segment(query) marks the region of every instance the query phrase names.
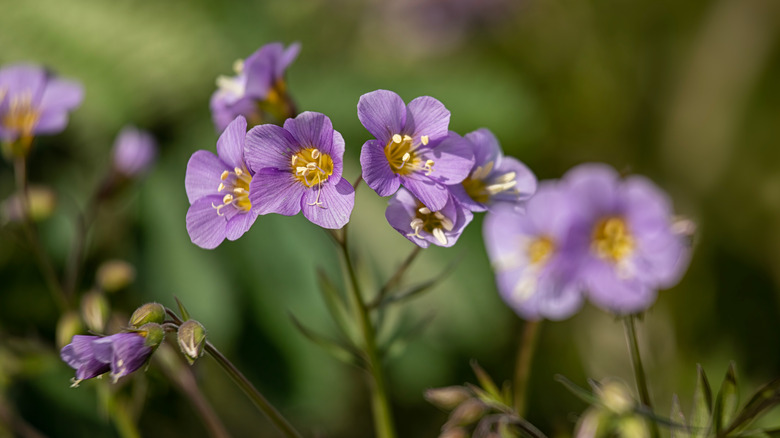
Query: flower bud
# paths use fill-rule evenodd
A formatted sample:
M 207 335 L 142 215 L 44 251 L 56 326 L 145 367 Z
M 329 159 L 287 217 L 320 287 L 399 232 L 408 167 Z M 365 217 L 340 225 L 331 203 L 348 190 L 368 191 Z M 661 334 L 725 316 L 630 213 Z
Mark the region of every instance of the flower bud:
M 164 338 L 164 331 L 163 327 L 159 324 L 153 323 L 146 323 L 135 331 L 146 339 L 144 344 L 145 346 L 155 348 L 160 345 Z
M 135 268 L 130 264 L 124 261 L 118 260 L 110 260 L 102 264 L 98 269 L 96 277 L 96 283 L 101 289 L 107 292 L 115 292 L 125 287 L 134 281 L 135 277 Z
M 454 428 L 446 429 L 439 435 L 439 438 L 468 438 L 469 434 L 466 429 L 459 427 Z
M 179 328 L 177 337 L 179 346 L 182 352 L 191 365 L 202 355 L 206 340 L 206 331 L 202 324 L 195 320 L 190 319 L 181 324 Z
M 605 407 L 617 415 L 621 415 L 627 413 L 633 409 L 635 403 L 628 389 L 621 381 L 611 380 L 603 383 L 599 391 L 599 396 Z
M 100 291 L 92 290 L 83 296 L 81 300 L 81 315 L 84 322 L 91 331 L 98 333 L 104 333 L 106 323 L 110 314 L 110 309 L 108 301 Z
M 452 386 L 448 387 L 427 389 L 423 395 L 428 402 L 441 409 L 449 411 L 453 409 L 463 402 L 471 397 L 471 393 L 465 388 L 461 386 Z
M 650 435 L 647 423 L 641 417 L 635 416 L 631 416 L 620 419 L 616 427 L 619 433 L 618 436 L 628 438 L 649 438 Z
M 56 337 L 57 347 L 61 348 L 68 344 L 74 336 L 82 332 L 83 331 L 81 319 L 77 313 L 72 311 L 69 311 L 61 316 L 57 323 L 56 332 Z
M 443 428 L 449 428 L 457 426 L 463 426 L 472 424 L 479 420 L 487 410 L 485 404 L 476 399 L 469 399 L 460 404 L 451 414 L 449 419 Z
M 129 324 L 131 327 L 138 328 L 148 323 L 162 324 L 165 319 L 166 313 L 164 306 L 158 303 L 152 303 L 147 303 L 136 309 L 133 313 L 130 319 Z
M 147 170 L 152 164 L 156 155 L 156 144 L 154 138 L 148 133 L 130 126 L 126 126 L 120 133 L 115 142 L 113 153 L 113 165 L 115 170 L 123 176 L 129 178 L 133 178 L 138 176 Z
M 56 194 L 50 188 L 43 186 L 30 186 L 27 190 L 27 199 L 26 206 L 22 195 L 17 193 L 6 200 L 2 205 L 2 215 L 5 220 L 12 222 L 22 222 L 25 218 L 25 206 L 28 210 L 30 219 L 37 222 L 42 221 L 51 216 L 56 206 Z

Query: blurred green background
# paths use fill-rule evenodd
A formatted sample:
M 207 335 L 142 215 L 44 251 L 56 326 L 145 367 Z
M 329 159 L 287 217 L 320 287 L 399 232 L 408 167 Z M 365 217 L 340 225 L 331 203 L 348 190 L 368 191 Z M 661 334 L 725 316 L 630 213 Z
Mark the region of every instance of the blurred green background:
M 559 177 L 571 166 L 591 160 L 649 176 L 672 195 L 677 211 L 699 223 L 691 268 L 678 287 L 662 292 L 640 328 L 651 391 L 660 413 L 667 413 L 675 392 L 689 409 L 697 362 L 703 364 L 715 386 L 734 359 L 745 396 L 780 373 L 780 80 L 780 3 L 776 0 L 373 0 L 284 0 L 215 2 L 203 0 L 0 0 L 0 66 L 23 61 L 43 64 L 85 85 L 86 97 L 63 134 L 37 140 L 30 161 L 30 181 L 54 187 L 58 194 L 58 212 L 39 226 L 45 246 L 62 267 L 73 235 L 73 218 L 108 167 L 113 136 L 128 122 L 153 132 L 161 146 L 157 165 L 144 181 L 101 209 L 89 243 L 81 290 L 90 288 L 99 262 L 116 257 L 134 264 L 138 275 L 132 286 L 110 297 L 114 310 L 127 315 L 137 306 L 152 299 L 172 307 L 177 295 L 206 327 L 210 337 L 301 430 L 317 436 L 364 437 L 373 435 L 363 374 L 335 360 L 299 335 L 290 320 L 290 313 L 324 334 L 336 333 L 315 286 L 315 267 L 338 275 L 337 253 L 325 234 L 301 217 L 263 216 L 242 239 L 207 252 L 191 244 L 183 223 L 188 204 L 183 185 L 186 162 L 196 149 L 215 150 L 216 137 L 207 105 L 218 74 L 230 74 L 233 61 L 272 41 L 301 42 L 303 51 L 287 73 L 289 88 L 300 109 L 324 112 L 347 140 L 345 176 L 354 181 L 359 172 L 359 148 L 369 136 L 355 115 L 360 95 L 379 88 L 395 90 L 407 101 L 419 95 L 434 95 L 452 112 L 451 129 L 463 134 L 484 126 L 496 133 L 506 153 L 522 159 L 542 179 Z M 412 269 L 410 281 L 428 278 L 461 256 L 457 271 L 433 291 L 392 316 L 395 324 L 410 324 L 432 316 L 432 323 L 388 359 L 389 379 L 400 437 L 434 437 L 447 416 L 422 400 L 424 389 L 475 381 L 468 364 L 473 357 L 498 381 L 510 380 L 522 322 L 498 297 L 481 238 L 481 217 L 477 217 L 454 248 L 425 250 Z M 0 436 L 15 436 L 11 418 L 21 419 L 47 436 L 109 437 L 118 435 L 101 402 L 108 388 L 100 382 L 84 382 L 79 389 L 68 389 L 72 371 L 53 353 L 58 312 L 17 229 L 8 224 L 0 235 Z M 533 369 L 528 419 L 550 436 L 568 436 L 585 405 L 552 380 L 558 372 L 585 386 L 585 379 L 615 376 L 633 382 L 621 322 L 589 306 L 568 321 L 544 323 Z M 350 232 L 367 280 L 381 285 L 413 247 L 384 221 L 385 199 L 360 186 Z M 208 436 L 191 405 L 153 362 L 147 374 L 130 378 L 141 404 L 138 426 L 143 436 Z M 203 390 L 234 437 L 279 436 L 208 357 L 192 368 Z M 13 194 L 13 166 L 3 161 L 0 165 L 0 198 Z

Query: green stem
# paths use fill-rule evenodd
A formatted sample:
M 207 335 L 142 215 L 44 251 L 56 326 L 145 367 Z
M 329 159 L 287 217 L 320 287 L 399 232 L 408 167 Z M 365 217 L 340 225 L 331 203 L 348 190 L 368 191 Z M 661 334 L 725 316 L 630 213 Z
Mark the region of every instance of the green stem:
M 392 277 L 390 278 L 380 290 L 376 297 L 366 305 L 370 309 L 378 307 L 382 302 L 387 293 L 400 282 L 401 278 L 420 252 L 422 248 L 415 245 L 414 249 L 399 267 Z
M 396 434 L 388 397 L 382 366 L 376 343 L 376 334 L 369 315 L 369 310 L 364 301 L 349 250 L 347 239 L 347 230 L 345 225 L 342 241 L 340 245 L 352 287 L 350 288 L 352 300 L 359 319 L 364 342 L 363 346 L 373 383 L 371 387 L 371 395 L 372 409 L 375 422 L 376 438 L 394 438 Z
M 209 342 L 206 342 L 205 351 L 209 353 L 231 378 L 244 392 L 252 401 L 258 409 L 264 413 L 271 421 L 277 429 L 287 437 L 292 438 L 302 438 L 302 436 L 267 400 L 239 370 L 220 352 Z
M 539 334 L 541 324 L 541 320 L 535 321 L 526 321 L 523 327 L 520 344 L 518 348 L 515 372 L 514 399 L 514 408 L 518 416 L 522 417 L 525 415 L 528 386 L 533 360 Z
M 641 403 L 652 413 L 653 409 L 648 387 L 646 375 L 642 364 L 638 342 L 635 323 L 636 315 L 629 315 L 623 318 L 624 326 L 635 377 Z M 651 420 L 651 437 L 656 438 L 660 435 L 657 424 Z

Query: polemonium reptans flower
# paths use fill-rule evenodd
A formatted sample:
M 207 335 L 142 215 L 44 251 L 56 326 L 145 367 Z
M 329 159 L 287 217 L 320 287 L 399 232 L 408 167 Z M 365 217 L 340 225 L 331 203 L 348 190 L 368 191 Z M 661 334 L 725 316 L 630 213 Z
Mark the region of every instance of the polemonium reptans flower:
M 443 208 L 451 195 L 446 185 L 458 184 L 468 176 L 474 161 L 473 154 L 467 144 L 456 134 L 448 132 L 450 113 L 439 100 L 426 96 L 416 98 L 406 105 L 396 93 L 385 90 L 377 90 L 361 96 L 358 105 L 358 116 L 362 124 L 375 138 L 364 143 L 361 153 L 362 176 L 366 183 L 381 196 L 393 195 L 401 184 L 410 191 L 430 209 L 435 211 Z
M 474 152 L 475 162 L 468 177 L 459 185 L 450 186 L 450 189 L 458 201 L 467 208 L 475 212 L 485 211 L 492 205 L 498 203 L 509 203 L 519 207 L 535 193 L 537 184 L 536 178 L 531 170 L 515 158 L 504 156 L 498 141 L 488 129 L 480 129 L 463 136 Z
M 250 186 L 250 197 L 252 204 L 257 206 L 259 214 L 276 213 L 288 216 L 295 215 L 302 210 L 305 217 L 315 224 L 324 228 L 335 229 L 343 227 L 349 220 L 354 204 L 354 188 L 342 175 L 345 144 L 342 135 L 333 129 L 330 119 L 322 113 L 305 112 L 293 119 L 288 119 L 282 127 L 268 124 L 255 127 L 248 132 L 245 156 L 248 164 L 256 174 Z
M 563 178 L 569 192 L 579 203 L 580 212 L 576 231 L 586 242 L 586 253 L 582 261 L 580 276 L 591 300 L 599 306 L 618 314 L 636 313 L 646 309 L 654 302 L 657 290 L 670 287 L 677 282 L 687 266 L 689 252 L 684 236 L 674 230 L 672 219 L 673 212 L 668 197 L 648 179 L 634 175 L 623 180 L 611 167 L 600 164 L 584 164 L 570 170 Z
M 76 370 L 76 374 L 73 386 L 84 380 L 96 377 L 110 371 L 113 383 L 120 378 L 133 372 L 143 366 L 163 339 L 163 329 L 158 324 L 147 324 L 134 332 L 120 333 L 104 337 L 78 335 L 74 336 L 71 343 L 62 348 L 60 354 L 63 361 Z
M 140 175 L 150 167 L 156 157 L 157 149 L 155 140 L 148 132 L 140 130 L 131 126 L 126 126 L 119 134 L 115 142 L 113 150 L 113 163 L 114 169 L 124 176 L 130 178 Z
M 72 81 L 57 78 L 41 67 L 29 65 L 14 65 L 0 69 L 0 141 L 13 142 L 20 138 L 24 146 L 29 146 L 33 136 L 41 134 L 54 134 L 62 131 L 67 124 L 68 112 L 78 106 L 83 98 L 83 90 L 81 85 Z
M 508 204 L 497 205 L 487 213 L 483 227 L 484 240 L 491 263 L 495 271 L 498 289 L 504 301 L 524 319 L 564 319 L 572 315 L 581 305 L 583 298 L 576 274 L 581 253 L 577 249 L 582 246 L 571 239 L 570 229 L 576 217 L 577 211 L 569 195 L 554 182 L 542 182 L 535 196 L 529 200 L 525 213 Z
M 218 131 L 222 131 L 237 115 L 243 115 L 254 125 L 266 122 L 267 112 L 279 121 L 293 116 L 292 102 L 287 94 L 284 76 L 286 69 L 296 59 L 301 46 L 296 43 L 285 49 L 281 43 L 271 43 L 263 46 L 244 61 L 240 60 L 234 64 L 235 77 L 220 76 L 217 80 L 218 89 L 212 96 L 210 103 L 213 120 Z
M 409 240 L 422 248 L 427 248 L 431 243 L 443 247 L 449 247 L 455 244 L 464 229 L 473 219 L 473 214 L 464 208 L 451 197 L 440 210 L 432 211 L 412 195 L 408 190 L 402 188 L 389 200 L 385 215 L 391 226 Z
M 193 243 L 205 249 L 212 249 L 221 244 L 224 239 L 235 240 L 242 236 L 251 226 L 257 218 L 258 212 L 250 198 L 250 186 L 254 173 L 244 162 L 244 147 L 246 136 L 246 121 L 243 116 L 238 116 L 225 130 L 220 136 L 217 143 L 217 156 L 208 151 L 200 150 L 194 153 L 188 162 L 185 180 L 186 192 L 191 205 L 186 216 L 187 230 Z

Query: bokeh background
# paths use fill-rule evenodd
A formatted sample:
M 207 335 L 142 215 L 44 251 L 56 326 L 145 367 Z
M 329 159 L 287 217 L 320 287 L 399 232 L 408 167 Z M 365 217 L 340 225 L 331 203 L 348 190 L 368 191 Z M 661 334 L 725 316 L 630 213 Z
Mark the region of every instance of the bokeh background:
M 287 74 L 290 91 L 301 109 L 327 113 L 347 141 L 345 174 L 351 181 L 359 175 L 359 148 L 369 136 L 355 116 L 358 97 L 377 88 L 393 89 L 407 101 L 419 95 L 433 95 L 452 111 L 451 129 L 463 134 L 484 126 L 494 131 L 507 153 L 521 159 L 542 179 L 559 177 L 576 163 L 601 160 L 623 171 L 646 174 L 671 194 L 677 211 L 699 224 L 691 267 L 679 286 L 663 292 L 639 328 L 651 390 L 659 412 L 667 413 L 675 392 L 689 409 L 697 363 L 702 364 L 716 387 L 731 360 L 735 360 L 744 397 L 780 372 L 780 70 L 780 3 L 775 0 L 270 0 L 253 2 L 190 0 L 0 0 L 0 66 L 23 61 L 43 64 L 85 85 L 86 97 L 63 134 L 37 140 L 30 161 L 30 180 L 56 189 L 58 213 L 39 225 L 45 246 L 59 266 L 63 266 L 73 234 L 74 217 L 106 170 L 114 137 L 125 123 L 151 130 L 160 142 L 159 161 L 144 181 L 102 208 L 90 237 L 81 290 L 90 289 L 98 264 L 108 259 L 126 259 L 138 269 L 135 283 L 110 297 L 114 312 L 127 316 L 137 305 L 154 300 L 172 306 L 177 295 L 207 328 L 210 337 L 301 430 L 329 437 L 365 437 L 373 435 L 366 387 L 361 372 L 333 359 L 295 331 L 289 313 L 326 335 L 336 333 L 316 288 L 315 269 L 320 266 L 338 278 L 337 254 L 326 235 L 301 217 L 265 216 L 240 240 L 207 252 L 191 244 L 183 223 L 188 204 L 183 185 L 186 162 L 196 149 L 214 150 L 217 137 L 207 109 L 215 78 L 268 41 L 301 42 L 302 52 Z M 394 351 L 387 364 L 400 437 L 434 437 L 447 417 L 422 399 L 425 388 L 474 382 L 468 361 L 475 359 L 498 381 L 510 380 L 522 322 L 498 297 L 481 238 L 482 217 L 477 217 L 454 248 L 424 250 L 411 271 L 410 281 L 429 278 L 460 257 L 457 271 L 430 293 L 390 315 L 391 326 L 409 326 L 430 317 L 430 324 Z M 119 434 L 105 407 L 107 386 L 92 381 L 70 390 L 71 369 L 58 360 L 54 342 L 58 314 L 28 248 L 18 240 L 18 229 L 5 224 L 0 239 L 0 436 L 15 436 L 20 419 L 47 436 L 113 437 Z M 584 386 L 587 378 L 614 376 L 633 382 L 621 322 L 589 305 L 570 320 L 544 323 L 532 374 L 528 419 L 550 436 L 568 436 L 585 405 L 552 380 L 558 372 Z M 154 364 L 119 390 L 133 392 L 142 436 L 208 436 L 188 400 Z M 381 285 L 413 247 L 384 221 L 385 200 L 361 186 L 350 230 L 367 282 Z M 279 436 L 208 357 L 192 369 L 204 392 L 234 437 Z M 0 198 L 13 194 L 13 167 L 0 161 Z

